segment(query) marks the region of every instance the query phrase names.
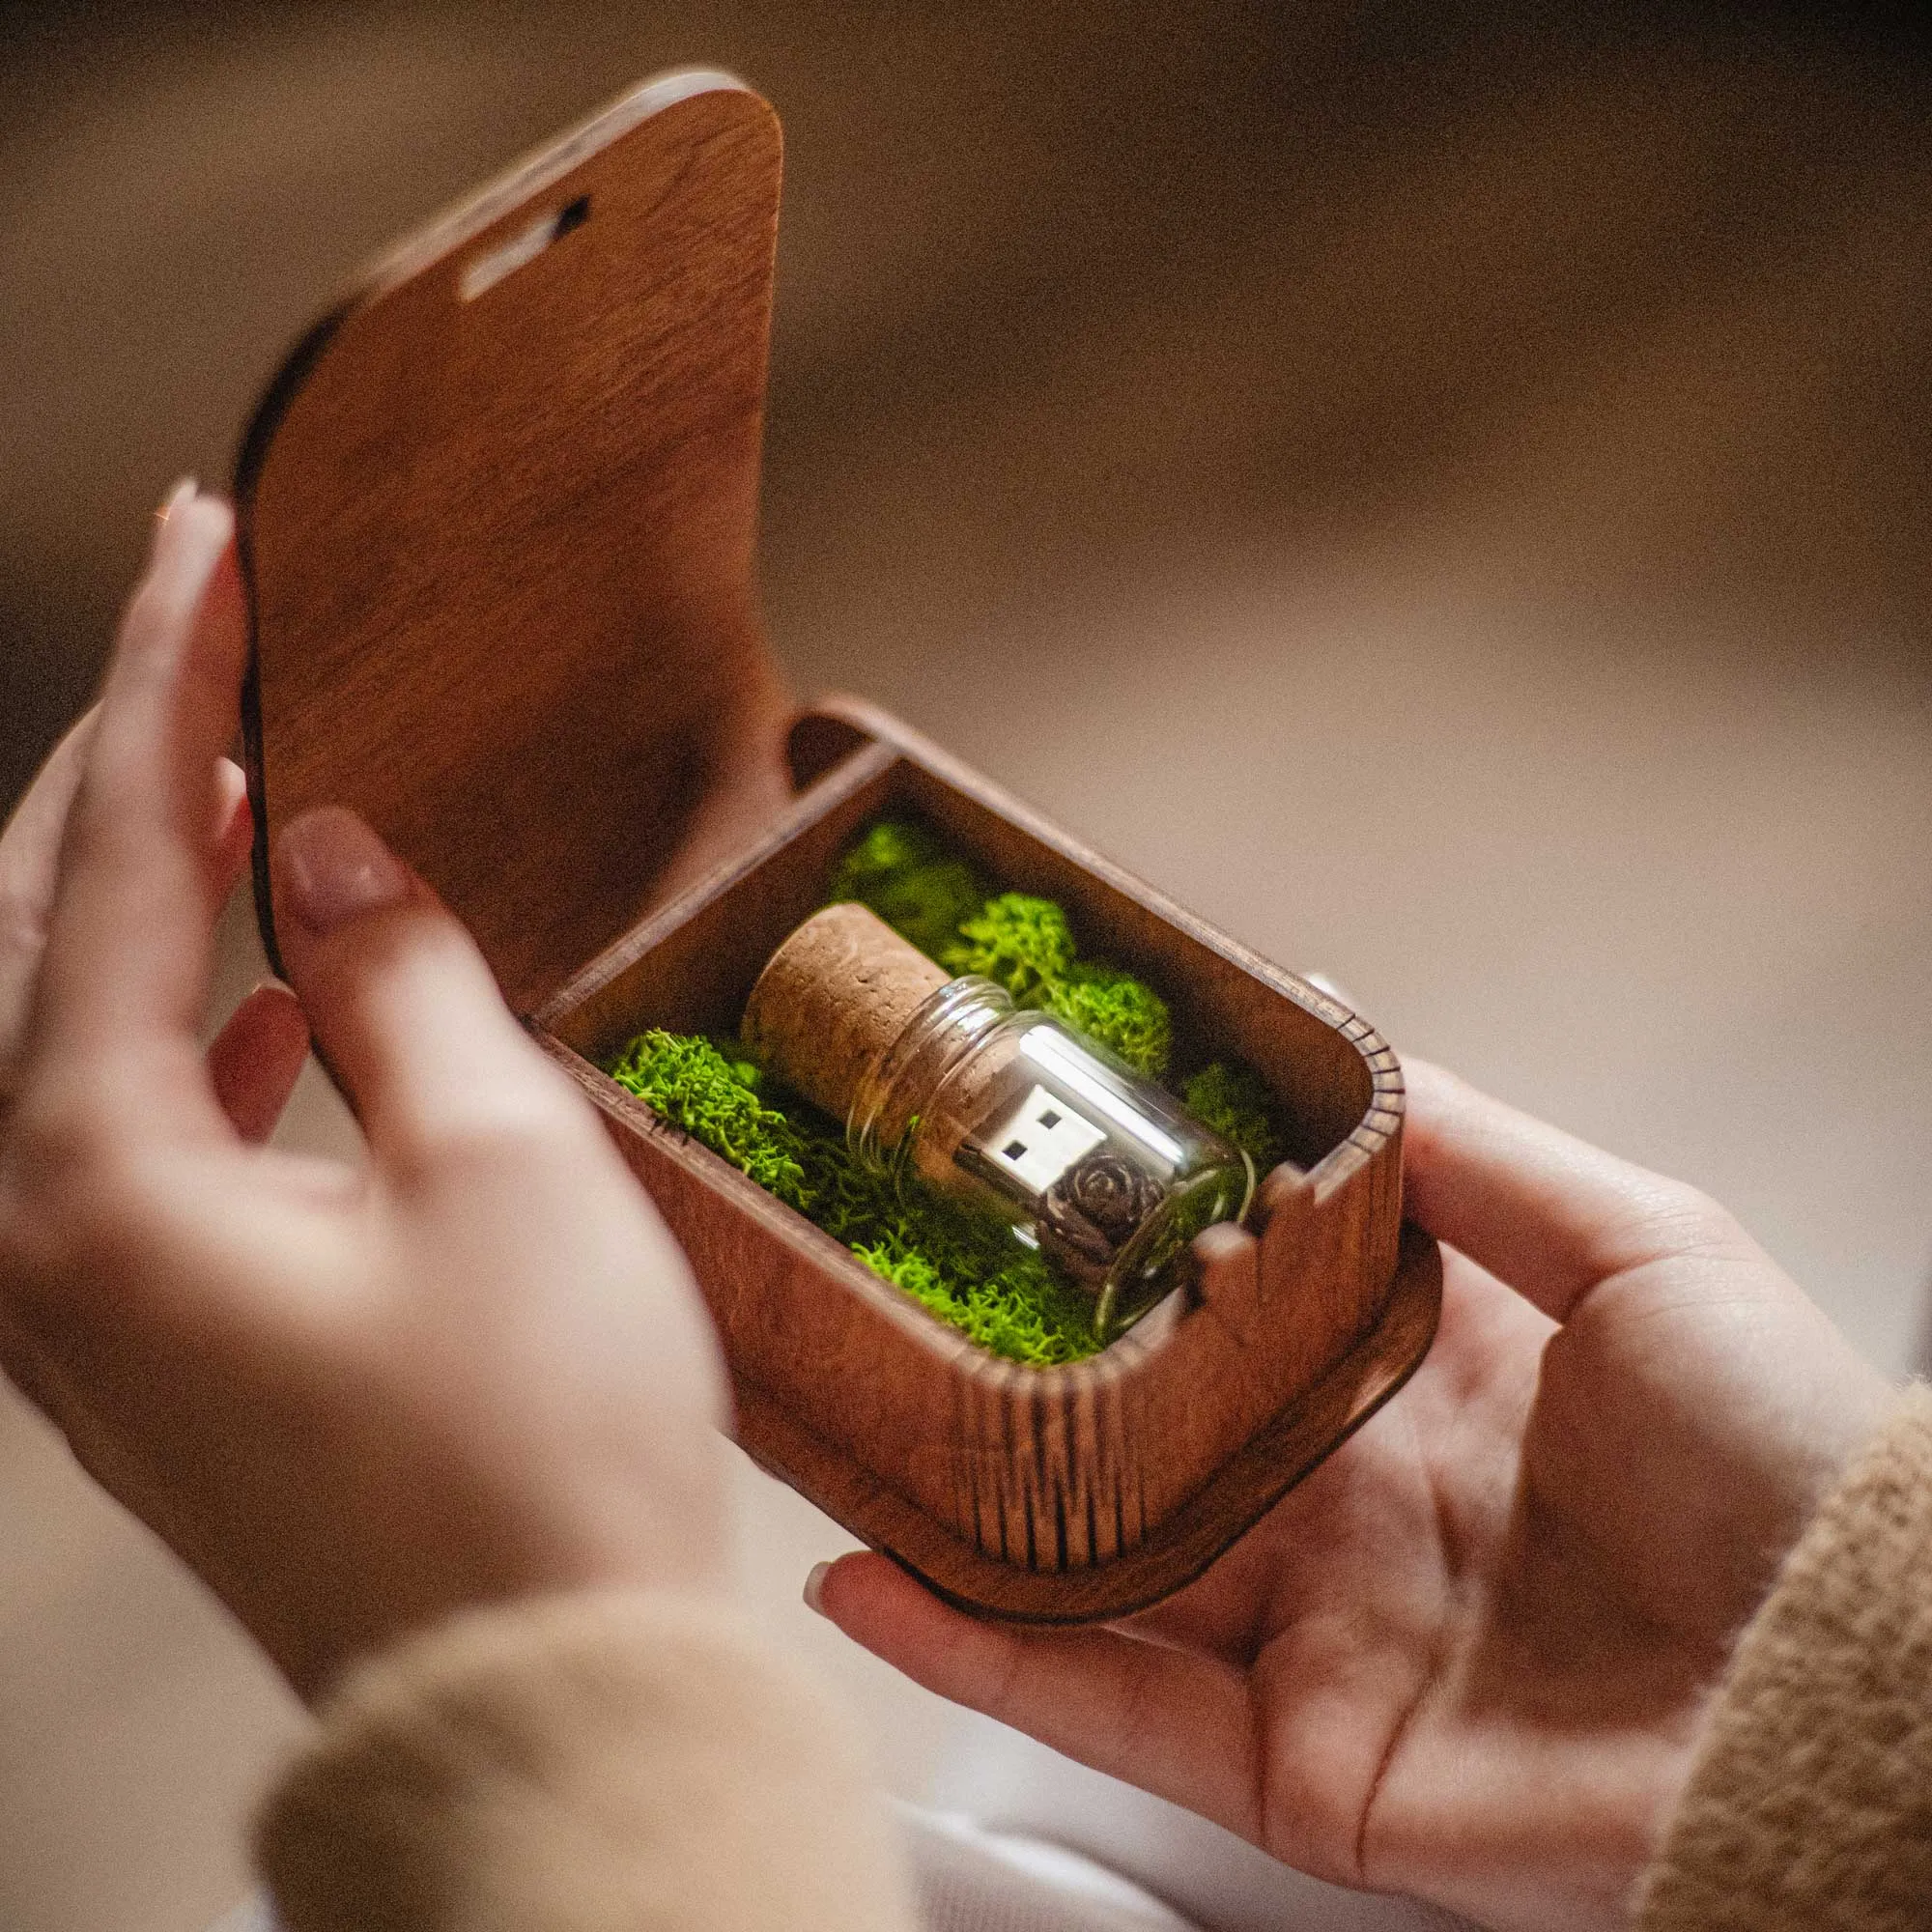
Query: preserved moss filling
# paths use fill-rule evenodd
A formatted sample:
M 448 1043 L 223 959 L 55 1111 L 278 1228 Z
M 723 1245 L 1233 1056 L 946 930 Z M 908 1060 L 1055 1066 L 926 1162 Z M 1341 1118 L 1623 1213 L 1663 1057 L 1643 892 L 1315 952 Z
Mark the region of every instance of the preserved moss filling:
M 954 1204 L 914 1180 L 899 1185 L 866 1169 L 847 1147 L 843 1129 L 796 1094 L 777 1092 L 734 1042 L 651 1030 L 633 1037 L 610 1070 L 619 1084 L 808 1218 L 932 1313 L 997 1356 L 1037 1367 L 1075 1361 L 1098 1350 L 1088 1297 L 1061 1281 L 1037 1253 L 1017 1241 L 1006 1224 Z M 980 973 L 1003 986 L 1020 1006 L 1051 1010 L 1153 1080 L 1168 1080 L 1173 1044 L 1168 1006 L 1146 982 L 1105 962 L 1082 960 L 1065 909 L 1045 897 L 990 893 L 973 868 L 923 825 L 887 820 L 869 827 L 840 858 L 830 878 L 826 903 L 857 899 L 952 974 Z M 1251 1068 L 1216 1061 L 1181 1079 L 1176 1091 L 1195 1118 L 1248 1152 L 1263 1175 L 1282 1157 L 1267 1090 Z

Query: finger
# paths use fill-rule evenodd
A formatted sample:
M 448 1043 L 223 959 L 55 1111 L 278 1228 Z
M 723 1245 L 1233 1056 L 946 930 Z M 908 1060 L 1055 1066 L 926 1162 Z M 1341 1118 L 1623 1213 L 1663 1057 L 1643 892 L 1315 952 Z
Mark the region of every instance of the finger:
M 319 1050 L 351 1096 L 378 1163 L 393 1173 L 466 1138 L 517 1127 L 572 1135 L 593 1131 L 581 1102 L 509 1013 L 490 971 L 467 932 L 360 818 L 345 809 L 327 807 L 304 812 L 283 829 L 277 847 L 281 884 L 277 935 L 283 959 L 310 1020 Z
M 272 981 L 257 987 L 241 1003 L 208 1049 L 207 1065 L 215 1098 L 242 1139 L 253 1143 L 265 1142 L 274 1130 L 307 1058 L 310 1043 L 307 1020 L 293 991 Z
M 80 781 L 99 709 L 93 707 L 71 727 L 50 754 L 0 834 L 0 1108 L 8 1102 L 20 1057 L 56 892 L 61 845 L 70 809 Z M 214 825 L 209 859 L 212 895 L 225 899 L 248 861 L 252 832 L 244 774 L 231 759 L 216 760 Z
M 1256 1836 L 1254 1755 L 1259 1740 L 1245 1674 L 1224 1662 L 1106 1630 L 1043 1631 L 976 1619 L 947 1606 L 890 1560 L 870 1552 L 844 1557 L 813 1575 L 808 1600 L 854 1640 L 928 1690 L 1025 1732 L 1075 1760 L 1131 1782 L 1250 1837 Z
M 208 848 L 220 796 L 216 762 L 234 733 L 247 626 L 232 549 L 232 518 L 226 506 L 188 488 L 170 500 L 150 567 L 123 620 L 80 788 L 71 812 L 36 1009 L 36 1024 L 50 1057 L 71 1052 L 94 1059 L 187 1039 L 198 1021 L 208 973 L 214 905 Z
M 1579 1297 L 1599 1283 L 1669 1255 L 1730 1246 L 1755 1257 L 1758 1252 L 1721 1210 L 1691 1187 L 1634 1165 L 1502 1103 L 1425 1062 L 1404 1064 L 1408 1095 L 1404 1176 L 1406 1211 L 1430 1233 L 1467 1255 L 1559 1321 L 1567 1321 Z
M 61 844 L 69 811 L 82 774 L 99 711 L 90 708 L 53 750 L 0 833 L 0 1107 L 8 1100 L 23 1043 L 34 984 L 38 977 L 55 894 Z

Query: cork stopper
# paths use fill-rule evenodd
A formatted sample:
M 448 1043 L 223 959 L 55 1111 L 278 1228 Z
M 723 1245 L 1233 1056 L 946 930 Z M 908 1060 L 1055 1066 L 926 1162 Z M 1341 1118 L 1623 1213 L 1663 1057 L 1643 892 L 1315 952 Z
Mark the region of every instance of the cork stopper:
M 741 1030 L 745 1044 L 764 1066 L 838 1122 L 845 1122 L 866 1070 L 895 1041 L 916 1010 L 949 980 L 948 974 L 860 903 L 844 902 L 826 907 L 800 925 L 774 953 L 752 990 Z

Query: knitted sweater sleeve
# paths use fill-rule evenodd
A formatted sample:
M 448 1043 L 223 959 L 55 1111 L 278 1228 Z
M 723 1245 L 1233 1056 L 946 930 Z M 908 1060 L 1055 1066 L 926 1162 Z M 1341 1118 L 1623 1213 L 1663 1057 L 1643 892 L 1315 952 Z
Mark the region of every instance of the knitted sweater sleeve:
M 325 1712 L 318 1737 L 272 1794 L 257 1833 L 260 1861 L 288 1932 L 906 1932 L 915 1922 L 904 1879 L 850 1721 L 812 1681 L 721 1607 L 664 1597 L 584 1595 L 479 1610 L 418 1636 L 354 1672 Z
M 1854 1463 L 1785 1563 L 1778 1583 L 1742 1637 L 1707 1725 L 1699 1758 L 1647 1886 L 1637 1919 L 1642 1932 L 1896 1932 L 1932 1925 L 1932 1390 L 1913 1389 L 1894 1417 Z

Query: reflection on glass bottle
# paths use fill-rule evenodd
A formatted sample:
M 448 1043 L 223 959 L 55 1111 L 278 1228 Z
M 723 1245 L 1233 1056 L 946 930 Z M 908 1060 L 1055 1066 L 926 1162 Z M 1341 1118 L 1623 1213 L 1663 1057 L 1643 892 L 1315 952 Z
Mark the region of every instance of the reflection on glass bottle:
M 1016 1010 L 1007 992 L 989 980 L 969 975 L 937 987 L 859 1077 L 847 1117 L 848 1134 L 860 1155 L 884 1171 L 912 1172 L 946 1194 L 972 1199 L 1015 1224 L 1064 1274 L 1095 1294 L 1095 1330 L 1109 1338 L 1140 1317 L 1174 1285 L 1173 1262 L 1200 1229 L 1245 1212 L 1255 1181 L 1248 1156 L 1193 1120 L 1166 1094 L 1049 1013 Z

